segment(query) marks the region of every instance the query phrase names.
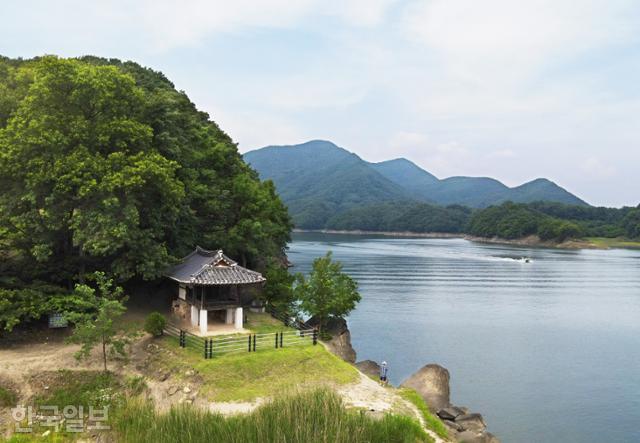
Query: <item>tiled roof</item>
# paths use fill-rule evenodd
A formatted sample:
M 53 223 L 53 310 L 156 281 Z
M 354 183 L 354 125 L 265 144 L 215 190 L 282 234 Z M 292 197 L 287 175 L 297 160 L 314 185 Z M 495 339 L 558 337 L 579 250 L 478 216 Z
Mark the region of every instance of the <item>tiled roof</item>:
M 167 272 L 166 276 L 182 283 L 202 285 L 215 285 L 248 284 L 260 283 L 267 280 L 260 273 L 244 268 L 225 255 L 222 250 L 209 251 L 196 246 L 196 250 L 183 259 L 181 263 L 175 266 Z

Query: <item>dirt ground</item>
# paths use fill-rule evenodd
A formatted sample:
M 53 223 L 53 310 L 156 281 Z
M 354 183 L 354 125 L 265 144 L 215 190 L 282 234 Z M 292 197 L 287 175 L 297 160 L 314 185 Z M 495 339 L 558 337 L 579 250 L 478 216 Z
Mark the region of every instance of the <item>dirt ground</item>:
M 102 370 L 101 361 L 98 352 L 88 360 L 79 362 L 73 356 L 80 346 L 64 344 L 65 332 L 53 332 L 46 336 L 36 335 L 38 342 L 30 342 L 26 339 L 0 342 L 0 377 L 4 383 L 13 387 L 18 392 L 18 404 L 28 404 L 43 384 L 29 382 L 38 379 L 38 374 L 63 369 L 72 370 Z M 259 398 L 252 402 L 210 402 L 198 397 L 200 382 L 196 374 L 178 383 L 173 375 L 161 370 L 152 370 L 149 362 L 153 355 L 162 352 L 172 352 L 154 344 L 150 336 L 144 336 L 137 340 L 131 347 L 129 362 L 110 362 L 108 369 L 124 376 L 144 376 L 148 389 L 148 394 L 159 410 L 168 410 L 171 406 L 183 403 L 189 403 L 201 408 L 226 415 L 250 412 L 268 399 Z M 379 386 L 378 383 L 361 373 L 360 378 L 357 382 L 340 387 L 337 392 L 341 395 L 347 405 L 364 409 L 375 415 L 387 412 L 408 412 L 423 422 L 421 414 L 413 405 L 396 394 L 394 389 Z M 5 433 L 12 421 L 10 408 L 0 408 L 0 436 Z M 437 443 L 443 441 L 433 433 L 429 432 Z

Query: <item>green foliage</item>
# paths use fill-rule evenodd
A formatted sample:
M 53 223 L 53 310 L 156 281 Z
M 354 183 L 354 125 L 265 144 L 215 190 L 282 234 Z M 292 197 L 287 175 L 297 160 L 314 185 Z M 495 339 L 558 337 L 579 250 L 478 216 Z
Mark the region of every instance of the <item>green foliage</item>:
M 12 407 L 16 405 L 18 399 L 16 393 L 11 389 L 7 387 L 0 386 L 0 407 Z
M 285 265 L 279 261 L 271 259 L 268 264 L 264 273 L 266 282 L 261 294 L 264 300 L 279 311 L 292 314 L 296 311 L 295 295 L 293 291 L 293 285 L 296 278 L 289 273 Z
M 101 408 L 121 401 L 125 392 L 119 378 L 115 374 L 108 372 L 59 370 L 49 381 L 50 386 L 48 390 L 35 396 L 34 405 L 53 405 L 61 408 L 67 405 L 83 406 L 86 410 L 90 406 Z
M 639 207 L 631 210 L 627 214 L 622 221 L 622 225 L 628 238 L 640 238 L 640 205 Z
M 330 317 L 342 318 L 349 314 L 361 299 L 357 289 L 357 283 L 348 275 L 342 272 L 342 263 L 332 261 L 332 253 L 328 252 L 324 257 L 317 258 L 313 261 L 312 270 L 308 278 L 301 274 L 296 274 L 296 285 L 294 290 L 296 297 L 300 302 L 301 309 L 308 314 L 319 319 L 320 330 L 322 330 Z
M 132 63 L 88 57 L 80 59 L 64 59 L 49 56 L 27 61 L 0 59 L 0 251 L 16 263 L 15 272 L 26 281 L 38 279 L 68 286 L 95 270 L 108 268 L 120 282 L 137 276 L 147 279 L 158 277 L 167 266 L 199 244 L 211 248 L 223 248 L 247 265 L 260 267 L 264 258 L 281 255 L 288 239 L 291 225 L 286 209 L 275 193 L 274 184 L 260 182 L 256 173 L 244 163 L 234 143 L 206 114 L 201 112 L 161 74 Z
M 166 319 L 161 313 L 157 312 L 152 312 L 146 317 L 144 325 L 144 330 L 148 333 L 156 337 L 161 336 L 166 325 Z
M 428 406 L 419 393 L 410 388 L 401 388 L 399 392 L 402 397 L 414 404 L 420 412 L 425 422 L 426 427 L 431 430 L 444 439 L 449 439 L 447 428 L 441 420 L 431 412 Z
M 498 237 L 508 239 L 515 239 L 530 235 L 537 235 L 543 240 L 548 240 L 560 242 L 573 238 L 592 237 L 619 237 L 626 234 L 632 238 L 633 230 L 629 230 L 629 220 L 633 220 L 634 209 L 628 208 L 603 208 L 576 206 L 550 202 L 536 202 L 528 204 L 519 204 L 509 202 L 499 205 L 476 211 L 471 218 L 466 231 L 471 234 L 484 237 Z
M 286 395 L 262 406 L 253 412 L 228 418 L 190 407 L 175 408 L 164 414 L 155 412 L 152 404 L 140 400 L 128 402 L 116 416 L 114 426 L 120 442 L 149 442 L 158 443 L 179 441 L 198 442 L 224 441 L 229 442 L 261 442 L 270 443 L 283 442 L 300 443 L 305 442 L 368 443 L 385 442 L 412 443 L 433 441 L 415 421 L 407 417 L 387 414 L 380 419 L 373 418 L 360 411 L 347 409 L 338 395 L 330 390 L 319 390 L 291 395 Z
M 104 273 L 96 272 L 94 276 L 97 284 L 99 295 L 96 295 L 96 290 L 89 286 L 80 284 L 76 286 L 73 297 L 80 308 L 66 313 L 66 317 L 70 322 L 75 324 L 73 335 L 67 340 L 71 343 L 81 344 L 81 349 L 75 354 L 78 360 L 89 358 L 94 347 L 101 346 L 103 359 L 104 371 L 107 372 L 107 355 L 113 357 L 117 356 L 126 357 L 126 345 L 129 341 L 129 337 L 120 335 L 123 331 L 117 322 L 126 310 L 124 303 L 123 290 L 119 287 L 114 287 L 112 280 L 106 277 Z
M 359 230 L 388 232 L 393 231 L 403 231 L 420 233 L 429 232 L 452 233 L 459 233 L 463 232 L 471 215 L 471 209 L 456 205 L 445 207 L 436 206 L 422 203 L 384 203 L 375 205 L 362 206 L 341 213 L 330 218 L 325 226 L 329 229 L 344 230 Z

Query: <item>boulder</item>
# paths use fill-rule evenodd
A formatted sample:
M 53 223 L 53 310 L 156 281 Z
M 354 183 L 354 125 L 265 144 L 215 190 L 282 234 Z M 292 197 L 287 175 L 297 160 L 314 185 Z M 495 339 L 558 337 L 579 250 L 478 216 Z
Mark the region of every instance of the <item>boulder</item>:
M 444 408 L 437 411 L 437 416 L 444 420 L 455 420 L 455 418 L 466 413 L 466 412 L 459 408 L 454 406 Z
M 498 439 L 492 434 L 488 432 L 481 432 L 465 431 L 456 435 L 456 439 L 461 442 L 468 443 L 500 443 L 500 440 Z
M 377 362 L 370 360 L 365 360 L 360 362 L 355 363 L 355 366 L 362 372 L 366 375 L 376 379 L 378 379 L 380 374 L 380 366 Z
M 330 318 L 327 323 L 324 329 L 324 332 L 330 335 L 331 339 L 325 342 L 330 351 L 344 360 L 350 363 L 355 363 L 356 359 L 356 353 L 351 344 L 351 338 L 349 329 L 348 329 L 346 320 L 339 318 Z M 317 327 L 319 325 L 319 321 L 316 317 L 312 317 L 307 322 L 307 324 L 313 327 Z
M 442 422 L 451 430 L 457 432 L 463 432 L 464 430 L 461 425 L 458 424 L 453 421 L 445 420 Z
M 486 429 L 486 425 L 481 414 L 475 413 L 466 414 L 460 415 L 455 418 L 455 422 L 463 427 L 464 431 L 465 430 L 476 432 L 481 432 Z
M 436 411 L 450 406 L 450 391 L 449 384 L 450 376 L 448 370 L 443 367 L 436 364 L 428 364 L 419 370 L 402 383 L 402 386 L 411 388 L 417 391 L 423 398 L 431 410 Z

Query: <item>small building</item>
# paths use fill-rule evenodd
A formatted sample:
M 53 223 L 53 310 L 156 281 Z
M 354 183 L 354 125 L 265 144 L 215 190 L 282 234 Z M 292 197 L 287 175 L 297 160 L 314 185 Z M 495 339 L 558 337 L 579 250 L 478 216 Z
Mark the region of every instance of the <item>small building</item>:
M 235 329 L 243 329 L 243 307 L 251 301 L 251 295 L 255 290 L 263 285 L 266 279 L 259 273 L 240 266 L 234 261 L 225 255 L 222 250 L 210 251 L 199 247 L 167 272 L 166 276 L 178 283 L 178 297 L 174 303 L 174 312 L 181 312 L 183 317 L 188 317 L 192 327 L 199 329 L 200 335 L 206 335 L 215 324 L 235 325 Z

